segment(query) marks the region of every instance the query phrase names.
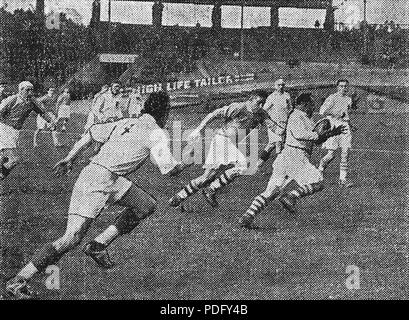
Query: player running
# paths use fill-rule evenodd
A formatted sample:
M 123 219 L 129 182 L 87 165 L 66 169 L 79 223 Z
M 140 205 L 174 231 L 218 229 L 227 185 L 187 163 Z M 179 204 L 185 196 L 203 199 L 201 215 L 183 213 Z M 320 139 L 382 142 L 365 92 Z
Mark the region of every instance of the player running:
M 67 124 L 70 118 L 71 112 L 70 107 L 71 101 L 71 97 L 68 88 L 65 88 L 59 97 L 58 97 L 56 105 L 57 106 L 58 122 L 62 122 L 61 129 L 62 132 L 65 132 Z
M 39 113 L 37 116 L 37 128 L 33 136 L 33 148 L 39 147 L 37 142 L 39 133 L 42 131 L 50 131 L 51 129 L 51 134 L 53 141 L 55 147 L 62 147 L 63 145 L 59 142 L 57 132 Z M 38 99 L 44 110 L 54 122 L 58 122 L 54 114 L 51 110 L 53 110 L 55 105 L 56 100 L 55 93 L 55 87 L 49 87 L 47 94 L 42 97 Z
M 269 140 L 268 144 L 262 153 L 260 159 L 258 163 L 259 168 L 264 162 L 268 160 L 274 148 L 277 155 L 282 151 L 285 135 L 285 131 L 289 114 L 292 108 L 290 95 L 285 91 L 285 83 L 283 79 L 278 79 L 275 83 L 275 91 L 269 95 L 263 107 L 268 113 L 270 117 L 277 125 L 275 131 L 268 129 L 268 138 Z
M 29 116 L 32 111 L 36 112 L 48 122 L 49 122 L 53 130 L 55 126 L 55 123 L 51 117 L 43 110 L 39 102 L 33 97 L 33 86 L 29 81 L 24 81 L 20 83 L 18 88 L 19 92 L 3 100 L 0 105 L 0 181 L 7 177 L 15 166 L 19 164 L 20 159 L 16 152 L 19 133 L 25 121 Z
M 320 133 L 314 131 L 314 125 L 311 119 L 314 108 L 314 104 L 310 93 L 302 93 L 296 100 L 296 105 L 288 120 L 286 135 L 285 146 L 282 152 L 278 155 L 273 164 L 273 172 L 265 191 L 256 197 L 247 211 L 239 220 L 240 226 L 248 228 L 253 228 L 253 222 L 257 214 L 261 212 L 269 203 L 279 196 L 282 190 L 290 181 L 294 180 L 298 185 L 298 187 L 280 196 L 278 199 L 286 209 L 293 213 L 295 212 L 295 206 L 298 199 L 307 196 L 311 195 L 323 189 L 322 176 L 321 172 L 314 166 L 310 163 L 309 158 L 312 151 L 313 144 L 320 144 L 330 137 L 341 134 L 345 128 L 343 125 L 331 129 L 328 121 L 328 128 L 325 130 L 315 130 Z
M 350 120 L 348 112 L 350 108 L 356 109 L 356 103 L 354 103 L 351 97 L 347 96 L 349 82 L 345 79 L 341 79 L 337 81 L 337 92 L 329 96 L 324 102 L 320 109 L 320 114 L 326 116 L 335 125 L 343 124 L 346 128 L 346 132 L 338 136 L 329 138 L 322 146 L 323 149 L 327 149 L 328 153 L 322 158 L 318 167 L 321 172 L 323 172 L 329 164 L 335 157 L 335 151 L 339 148 L 341 149 L 341 153 L 339 181 L 340 186 L 345 187 L 352 187 L 353 183 L 347 180 L 348 162 L 349 150 L 351 147 L 352 136 L 351 131 Z
M 234 179 L 243 174 L 247 167 L 247 159 L 236 146 L 238 131 L 241 129 L 252 130 L 261 124 L 265 124 L 272 130 L 276 130 L 276 125 L 269 117 L 266 111 L 262 108 L 267 96 L 266 92 L 259 90 L 253 90 L 250 95 L 249 100 L 240 103 L 236 103 L 217 109 L 204 118 L 198 127 L 194 130 L 190 136 L 192 142 L 200 137 L 200 132 L 212 121 L 217 118 L 224 118 L 224 125 L 216 133 L 211 142 L 210 148 L 204 166 L 205 172 L 200 176 L 192 180 L 178 193 L 172 197 L 169 201 L 170 206 L 177 207 L 187 198 L 194 194 L 202 188 L 203 195 L 208 203 L 213 207 L 218 207 L 216 194 L 219 189 L 231 183 Z M 218 177 L 218 170 L 222 170 L 222 174 Z M 234 166 L 226 170 L 226 166 Z
M 134 87 L 129 95 L 127 110 L 128 108 L 128 113 L 130 117 L 139 117 L 143 106 L 143 102 L 142 97 L 138 90 L 136 89 Z
M 6 289 L 9 294 L 17 298 L 30 298 L 30 293 L 27 287 L 27 282 L 38 272 L 42 272 L 49 265 L 55 264 L 66 253 L 79 245 L 93 221 L 99 216 L 102 210 L 111 204 L 120 205 L 123 209 L 113 223 L 93 240 L 84 246 L 84 253 L 94 259 L 99 266 L 105 268 L 112 268 L 113 264 L 108 255 L 107 247 L 117 238 L 132 231 L 141 221 L 153 213 L 156 208 L 156 199 L 129 180 L 126 176 L 140 168 L 150 155 L 163 174 L 172 175 L 179 173 L 182 167 L 172 156 L 168 146 L 168 138 L 162 129 L 167 119 L 169 110 L 169 97 L 165 92 L 151 93 L 145 104 L 142 116 L 138 118 L 127 118 L 113 122 L 93 125 L 89 131 L 74 146 L 65 159 L 59 162 L 55 167 L 57 173 L 62 174 L 70 171 L 74 159 L 94 140 L 102 145 L 99 152 L 81 172 L 74 186 L 69 209 L 66 232 L 62 237 L 51 243 L 46 244 L 14 278 L 7 282 Z

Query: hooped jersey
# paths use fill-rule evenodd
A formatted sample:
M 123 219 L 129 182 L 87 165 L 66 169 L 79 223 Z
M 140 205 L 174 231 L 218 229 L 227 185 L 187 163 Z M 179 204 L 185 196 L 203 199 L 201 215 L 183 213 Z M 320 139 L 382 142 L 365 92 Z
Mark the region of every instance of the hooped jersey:
M 334 93 L 327 97 L 323 104 L 320 108 L 320 115 L 327 115 L 335 118 L 335 119 L 347 121 L 349 120 L 349 114 L 348 112 L 352 105 L 352 101 L 351 97 L 347 96 L 343 96 L 338 93 Z
M 34 98 L 26 99 L 21 98 L 19 94 L 15 94 L 3 100 L 0 104 L 0 122 L 1 122 L 17 130 L 21 129 L 25 121 L 29 116 L 32 111 L 33 111 L 43 116 L 44 112 L 39 101 Z
M 162 174 L 165 174 L 172 170 L 178 162 L 174 159 L 169 148 L 169 139 L 165 131 L 160 128 L 152 116 L 145 114 L 138 118 L 125 118 L 115 122 L 100 124 L 96 124 L 91 127 L 89 132 L 93 140 L 102 143 L 100 150 L 97 155 L 92 158 L 91 162 L 102 166 L 114 173 L 121 175 L 126 175 L 136 170 L 151 156 L 151 160 L 158 166 Z

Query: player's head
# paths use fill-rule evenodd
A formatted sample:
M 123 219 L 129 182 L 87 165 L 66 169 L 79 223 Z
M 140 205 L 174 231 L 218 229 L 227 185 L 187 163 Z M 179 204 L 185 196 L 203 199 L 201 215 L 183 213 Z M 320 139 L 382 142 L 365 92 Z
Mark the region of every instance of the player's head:
M 165 126 L 168 116 L 170 108 L 170 99 L 167 93 L 163 91 L 155 92 L 150 94 L 144 104 L 144 109 L 143 107 L 142 113 L 146 113 L 151 115 L 157 123 L 159 127 L 163 128 Z
M 347 79 L 339 79 L 337 82 L 337 91 L 343 95 L 345 95 L 346 94 L 348 90 L 349 82 Z
M 120 81 L 119 81 L 116 80 L 111 83 L 111 92 L 115 95 L 120 93 L 121 85 Z
M 47 91 L 47 95 L 52 96 L 54 95 L 55 91 L 55 87 L 51 86 L 50 86 Z
M 69 92 L 69 88 L 64 88 L 63 93 L 68 94 Z
M 32 83 L 28 81 L 24 81 L 20 83 L 18 87 L 19 93 L 20 96 L 24 98 L 29 98 L 33 96 L 34 94 L 34 87 Z
M 296 99 L 296 108 L 306 113 L 308 117 L 312 117 L 312 116 L 314 109 L 314 102 L 311 93 L 301 93 Z
M 268 94 L 266 91 L 257 89 L 250 92 L 249 99 L 248 99 L 250 106 L 252 110 L 257 110 L 263 106 L 268 96 Z
M 285 82 L 284 80 L 280 78 L 281 79 L 276 80 L 274 86 L 275 86 L 275 90 L 280 92 L 283 93 L 285 88 Z

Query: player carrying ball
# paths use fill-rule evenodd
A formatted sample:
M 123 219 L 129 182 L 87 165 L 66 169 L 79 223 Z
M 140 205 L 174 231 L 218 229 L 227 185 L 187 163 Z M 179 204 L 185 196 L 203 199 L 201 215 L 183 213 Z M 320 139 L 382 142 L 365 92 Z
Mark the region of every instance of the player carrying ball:
M 285 208 L 294 214 L 297 200 L 303 197 L 311 195 L 323 189 L 322 174 L 315 166 L 310 163 L 309 158 L 311 154 L 313 145 L 322 143 L 330 137 L 341 134 L 345 130 L 345 126 L 331 127 L 327 119 L 327 129 L 319 130 L 317 127 L 314 131 L 314 125 L 311 119 L 314 109 L 314 104 L 310 93 L 302 93 L 296 100 L 296 105 L 294 110 L 290 115 L 287 126 L 285 145 L 283 151 L 278 155 L 273 164 L 273 172 L 265 191 L 256 197 L 247 211 L 239 220 L 240 226 L 248 228 L 253 228 L 253 222 L 256 216 L 272 201 L 280 195 L 282 190 L 287 184 L 293 180 L 298 184 L 298 187 L 280 196 L 278 199 Z
M 141 221 L 153 213 L 156 208 L 156 199 L 131 181 L 125 176 L 140 168 L 150 155 L 163 174 L 172 175 L 179 173 L 182 167 L 172 156 L 168 146 L 168 137 L 162 129 L 168 117 L 169 105 L 169 97 L 166 93 L 160 92 L 151 94 L 145 103 L 142 115 L 138 118 L 126 118 L 109 123 L 93 125 L 88 132 L 74 146 L 65 159 L 61 160 L 55 167 L 57 173 L 62 174 L 70 171 L 73 162 L 80 152 L 89 146 L 93 140 L 101 144 L 100 150 L 92 159 L 90 163 L 81 172 L 76 182 L 72 193 L 68 215 L 67 225 L 65 234 L 55 241 L 47 244 L 31 258 L 30 262 L 12 279 L 6 283 L 6 290 L 12 296 L 23 299 L 30 298 L 30 292 L 26 283 L 38 272 L 44 271 L 48 265 L 53 265 L 66 253 L 79 245 L 93 221 L 98 217 L 103 209 L 113 203 L 123 208 L 113 223 L 93 240 L 85 245 L 83 252 L 96 261 L 98 265 L 104 268 L 109 268 L 113 267 L 106 248 L 117 238 L 132 231 Z

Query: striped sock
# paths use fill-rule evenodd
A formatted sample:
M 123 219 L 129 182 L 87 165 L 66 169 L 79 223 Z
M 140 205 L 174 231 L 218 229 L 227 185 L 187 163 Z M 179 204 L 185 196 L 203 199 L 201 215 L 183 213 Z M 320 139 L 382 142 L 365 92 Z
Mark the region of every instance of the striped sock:
M 190 196 L 199 191 L 199 187 L 196 184 L 194 180 L 192 180 L 185 186 L 183 188 L 178 194 L 179 197 L 183 199 L 185 199 Z
M 215 191 L 229 184 L 239 175 L 237 172 L 237 170 L 226 170 L 226 171 L 212 182 L 209 187 L 212 191 Z
M 246 212 L 246 215 L 252 216 L 254 217 L 264 209 L 267 205 L 267 199 L 261 195 L 257 195 L 259 196 L 255 197 L 251 205 Z
M 323 185 L 320 183 L 314 183 L 312 184 L 311 184 L 300 186 L 293 190 L 289 192 L 289 195 L 297 199 L 314 194 L 315 193 L 322 190 L 323 189 Z

